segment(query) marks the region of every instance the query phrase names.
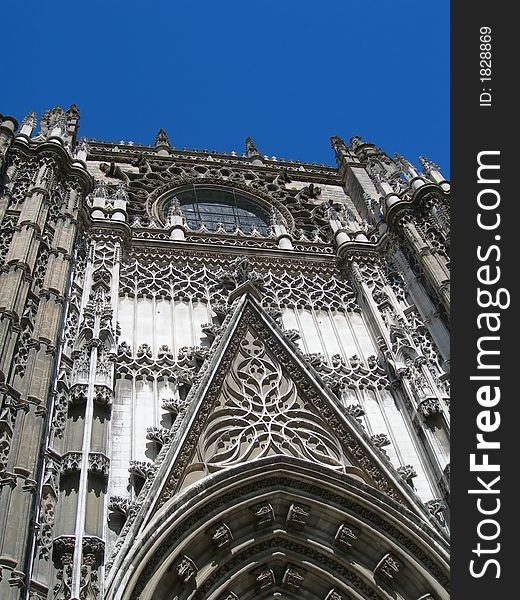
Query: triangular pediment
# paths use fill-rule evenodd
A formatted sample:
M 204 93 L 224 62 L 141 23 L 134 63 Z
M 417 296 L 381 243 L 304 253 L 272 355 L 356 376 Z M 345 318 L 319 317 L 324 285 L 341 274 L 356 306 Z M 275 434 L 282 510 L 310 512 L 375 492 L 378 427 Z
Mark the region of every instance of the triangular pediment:
M 188 397 L 188 408 L 170 441 L 159 456 L 154 476 L 147 481 L 140 498 L 140 506 L 130 532 L 127 526 L 122 533 L 132 536 L 143 530 L 159 511 L 187 487 L 216 472 L 254 464 L 256 460 L 283 455 L 316 465 L 317 470 L 328 468 L 377 489 L 387 497 L 411 510 L 424 521 L 431 523 L 427 512 L 411 489 L 398 475 L 388 460 L 371 442 L 355 419 L 341 410 L 336 396 L 330 391 L 299 350 L 253 296 L 247 293 L 235 301 L 220 338 L 216 339 Z
M 210 472 L 269 456 L 278 455 L 292 456 L 345 472 L 355 466 L 343 450 L 341 442 L 322 417 L 310 398 L 306 398 L 289 372 L 269 346 L 269 338 L 262 337 L 262 331 L 254 321 L 241 334 L 236 353 L 223 380 L 220 392 L 211 409 L 198 445 L 198 453 L 201 461 Z

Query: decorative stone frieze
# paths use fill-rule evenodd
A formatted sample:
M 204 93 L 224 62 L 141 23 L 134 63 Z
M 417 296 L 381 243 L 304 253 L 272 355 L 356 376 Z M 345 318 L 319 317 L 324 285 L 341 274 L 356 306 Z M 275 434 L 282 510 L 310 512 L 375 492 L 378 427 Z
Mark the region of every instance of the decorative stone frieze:
M 81 470 L 82 452 L 69 452 L 62 456 L 61 467 L 61 473 L 69 473 Z
M 89 453 L 88 466 L 89 471 L 101 475 L 104 479 L 108 478 L 110 464 L 110 460 L 106 455 L 97 452 Z
M 441 600 L 448 583 L 445 571 L 449 467 L 443 472 L 449 434 L 448 330 L 449 290 L 449 186 L 434 163 L 421 157 L 422 170 L 402 155 L 391 156 L 355 135 L 348 144 L 336 136 L 332 140 L 337 168 L 263 156 L 250 137 L 243 153 L 175 149 L 161 129 L 150 146 L 77 139 L 79 112 L 73 104 L 67 111 L 56 106 L 39 117 L 29 113 L 17 131 L 13 118 L 0 116 L 0 349 L 0 511 L 6 527 L 0 531 L 3 575 L 0 596 L 12 600 L 26 581 L 32 581 L 28 594 L 39 600 L 112 600 L 118 594 L 130 599 L 190 593 L 227 600 L 266 594 L 313 595 L 328 600 L 347 600 L 352 596 L 380 599 L 382 586 L 404 597 L 427 599 L 429 586 Z M 368 541 L 373 530 L 400 554 L 379 556 Z M 249 476 L 279 460 L 286 471 L 249 483 Z M 364 552 L 377 581 L 369 582 L 356 561 Z M 421 564 L 421 576 L 398 577 L 403 565 Z M 233 207 L 214 201 L 223 190 L 237 199 Z M 161 581 L 160 565 L 174 557 L 168 581 Z M 204 563 L 208 546 L 227 560 Z M 243 211 L 244 219 L 228 220 L 226 210 Z M 304 570 L 306 560 L 321 572 L 318 590 L 314 569 Z M 298 467 L 302 480 L 290 481 L 289 470 Z M 422 504 L 424 489 L 439 497 Z M 317 505 L 335 507 L 323 519 Z M 215 479 L 222 485 L 216 493 L 206 494 Z M 179 511 L 171 530 L 166 532 L 173 509 Z M 155 548 L 148 547 L 156 531 L 160 535 Z M 425 461 L 433 468 L 413 470 Z

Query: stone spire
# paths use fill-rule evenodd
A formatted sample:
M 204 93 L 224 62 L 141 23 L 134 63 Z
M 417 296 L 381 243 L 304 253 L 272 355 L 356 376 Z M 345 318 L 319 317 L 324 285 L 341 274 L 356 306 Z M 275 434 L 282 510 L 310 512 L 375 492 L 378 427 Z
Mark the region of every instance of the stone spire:
M 332 149 L 337 153 L 347 150 L 346 145 L 344 141 L 340 136 L 335 135 L 330 138 Z
M 159 147 L 166 147 L 171 148 L 171 145 L 164 129 L 160 128 L 157 133 L 155 139 L 154 143 L 156 148 Z
M 35 112 L 29 112 L 24 118 L 21 123 L 19 132 L 17 133 L 30 137 L 37 125 L 37 116 Z
M 245 140 L 245 154 L 247 158 L 250 158 L 254 156 L 261 156 L 260 152 L 254 143 L 251 137 L 247 137 Z
M 400 169 L 407 179 L 411 179 L 416 178 L 418 174 L 414 166 L 404 157 L 398 153 L 394 153 L 394 161 Z
M 424 156 L 420 156 L 419 159 L 420 162 L 423 167 L 425 173 L 429 173 L 433 170 L 438 171 L 440 170 L 438 165 L 430 160 Z

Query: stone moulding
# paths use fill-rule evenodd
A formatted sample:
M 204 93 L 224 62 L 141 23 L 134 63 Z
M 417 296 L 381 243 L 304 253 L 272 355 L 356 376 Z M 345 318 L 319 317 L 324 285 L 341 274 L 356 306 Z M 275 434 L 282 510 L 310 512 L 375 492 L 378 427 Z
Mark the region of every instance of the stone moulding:
M 234 507 L 240 497 L 253 498 L 260 494 L 266 496 L 265 490 L 278 494 L 277 490 L 282 490 L 291 497 L 305 496 L 307 506 L 311 498 L 319 499 L 326 505 L 344 511 L 356 528 L 375 529 L 385 538 L 394 540 L 404 554 L 411 553 L 407 562 L 417 562 L 444 586 L 448 587 L 447 568 L 447 556 L 441 548 L 447 548 L 445 540 L 419 518 L 401 505 L 388 501 L 384 495 L 371 487 L 321 467 L 319 476 L 314 468 L 298 460 L 280 457 L 260 460 L 255 467 L 242 465 L 231 472 L 219 472 L 203 481 L 204 485 L 189 489 L 156 515 L 161 523 L 159 531 L 153 523 L 148 524 L 153 535 L 139 552 L 149 552 L 147 546 L 155 546 L 158 553 L 140 575 L 136 575 L 138 583 L 137 589 L 143 589 L 156 566 L 162 563 L 170 553 L 171 544 L 175 545 L 198 521 L 206 531 L 208 519 L 213 515 L 225 514 L 222 507 Z M 121 550 L 109 575 L 110 589 L 119 589 L 126 561 L 140 560 L 129 547 Z M 206 501 L 194 512 L 190 508 L 188 521 L 182 519 L 182 515 L 188 514 L 187 507 L 199 503 L 201 497 L 214 499 Z M 275 522 L 269 520 L 261 530 L 268 534 Z M 315 529 L 313 524 L 302 533 L 306 538 Z M 441 552 L 435 557 L 431 553 L 432 542 Z M 255 528 L 256 519 L 251 509 L 251 528 Z M 262 507 L 252 501 L 251 508 L 257 511 Z M 278 475 L 282 466 L 286 476 Z M 131 598 L 138 598 L 135 591 Z M 112 598 L 111 591 L 107 598 Z

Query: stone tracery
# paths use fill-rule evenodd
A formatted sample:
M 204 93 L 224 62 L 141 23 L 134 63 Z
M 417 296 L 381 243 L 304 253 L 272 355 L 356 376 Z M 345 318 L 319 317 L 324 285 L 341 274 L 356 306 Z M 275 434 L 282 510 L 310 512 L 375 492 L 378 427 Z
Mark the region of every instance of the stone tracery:
M 284 373 L 280 365 L 270 356 L 262 342 L 250 334 L 240 343 L 239 352 L 231 368 L 230 375 L 224 383 L 221 399 L 209 418 L 202 442 L 204 459 L 212 467 L 224 467 L 274 454 L 286 454 L 342 470 L 346 463 L 339 443 L 326 429 L 323 422 L 298 395 L 295 385 Z
M 0 583 L 21 586 L 25 580 L 19 548 L 35 546 L 31 593 L 37 598 L 104 598 L 111 564 L 122 558 L 138 528 L 148 526 L 146 507 L 155 492 L 158 510 L 167 512 L 181 490 L 207 486 L 207 478 L 283 456 L 351 480 L 356 475 L 397 502 L 407 497 L 412 486 L 427 503 L 432 522 L 416 506 L 423 527 L 447 529 L 449 470 L 446 442 L 449 424 L 447 327 L 449 247 L 448 185 L 434 164 L 423 159 L 423 173 L 401 156 L 392 159 L 373 145 L 353 137 L 350 145 L 333 138 L 339 169 L 267 158 L 250 141 L 245 156 L 175 150 L 161 131 L 152 148 L 76 141 L 78 110 L 73 106 L 65 112 L 58 107 L 44 114 L 35 137 L 36 116 L 29 114 L 18 132 L 0 140 L 0 167 L 3 175 L 0 250 L 1 367 L 0 448 L 0 500 L 9 520 L 29 518 L 28 495 L 35 493 L 41 526 L 38 532 L 28 527 L 22 545 L 5 537 L 8 575 Z M 186 184 L 204 184 L 238 190 L 254 199 L 271 218 L 268 230 L 189 229 L 179 206 L 164 210 L 175 191 Z M 253 525 L 265 536 L 274 523 L 296 535 L 313 530 L 314 509 L 306 498 L 291 498 L 281 512 L 275 495 L 247 507 Z M 312 571 L 302 566 L 297 553 L 283 564 L 262 559 L 263 571 L 255 577 L 288 595 L 316 585 Z M 241 297 L 247 292 L 259 301 L 264 326 L 244 333 L 233 354 L 220 350 Z M 404 585 L 411 561 L 386 545 L 366 570 L 394 585 Z M 346 552 L 358 552 L 356 542 L 367 533 L 361 522 L 351 523 L 351 515 L 334 522 L 327 541 Z M 191 550 L 177 553 L 176 573 L 186 586 L 198 584 L 202 569 Z M 196 401 L 210 372 L 210 363 L 220 384 L 193 430 L 187 431 Z M 227 552 L 241 532 L 228 517 L 216 519 L 211 534 L 215 547 Z M 157 489 L 172 449 L 186 433 L 187 438 L 174 473 Z M 50 430 L 42 458 L 42 481 L 37 482 L 36 460 L 46 413 Z M 118 529 L 105 533 L 106 494 L 111 498 L 108 509 L 124 517 Z M 349 594 L 333 581 L 320 589 L 320 598 L 347 598 Z M 263 540 L 262 553 L 277 548 L 295 552 L 295 545 Z M 373 597 L 372 583 L 357 588 L 362 595 Z M 413 597 L 427 597 L 430 580 Z M 209 589 L 205 581 L 196 592 L 202 598 Z M 422 566 L 442 578 L 425 559 Z M 239 597 L 238 588 L 231 587 L 228 596 Z M 12 514 L 12 506 L 20 506 L 21 517 Z M 313 556 L 311 547 L 298 550 Z

